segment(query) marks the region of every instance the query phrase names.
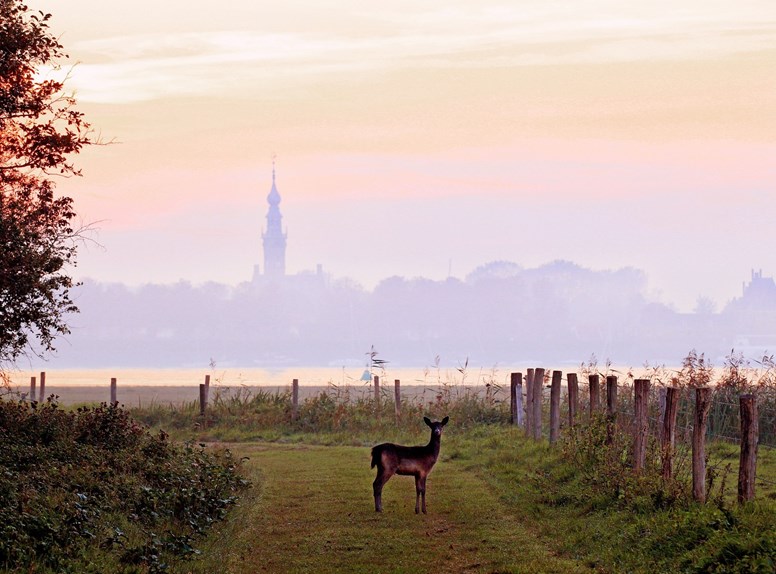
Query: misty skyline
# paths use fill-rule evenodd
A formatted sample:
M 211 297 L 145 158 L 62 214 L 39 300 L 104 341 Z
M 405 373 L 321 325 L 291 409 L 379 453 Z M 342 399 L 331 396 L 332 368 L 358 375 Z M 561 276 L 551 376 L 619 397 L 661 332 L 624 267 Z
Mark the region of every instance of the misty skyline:
M 59 340 L 57 353 L 47 362 L 34 361 L 41 368 L 206 368 L 212 361 L 222 367 L 285 368 L 296 366 L 359 366 L 372 345 L 395 367 L 430 367 L 438 358 L 445 368 L 467 362 L 478 366 L 535 364 L 578 365 L 594 355 L 602 362 L 609 360 L 618 365 L 678 365 L 692 348 L 720 365 L 732 349 L 755 361 L 776 350 L 776 282 L 758 272 L 752 274 L 742 295 L 717 312 L 705 305 L 692 314 L 680 313 L 645 296 L 646 276 L 636 268 L 594 272 L 569 262 L 558 261 L 535 268 L 524 268 L 511 262 L 490 262 L 468 275 L 465 280 L 388 277 L 370 292 L 352 281 L 320 272 L 260 279 L 235 286 L 212 283 L 196 286 L 185 282 L 129 288 L 125 285 L 87 282 L 73 293 L 82 312 L 71 317 L 72 334 Z
M 114 6 L 92 0 L 31 0 L 31 7 L 53 12 L 52 27 L 76 66 L 63 68 L 89 122 L 116 145 L 85 150 L 77 160 L 85 176 L 60 182 L 58 190 L 74 197 L 81 216 L 98 227 L 97 243 L 81 250 L 76 276 L 129 284 L 214 281 L 234 285 L 249 279 L 260 254 L 260 226 L 275 153 L 289 243 L 286 263 L 290 274 L 322 265 L 335 277 L 351 277 L 369 289 L 391 276 L 461 279 L 483 262 L 505 260 L 530 268 L 565 259 L 590 269 L 643 269 L 650 297 L 683 311 L 693 310 L 699 296 L 712 298 L 720 309 L 738 295 L 752 268 L 776 272 L 776 227 L 770 224 L 776 209 L 776 96 L 772 71 L 776 65 L 776 4 L 770 1 L 716 2 L 693 0 L 623 3 L 605 0 L 586 3 L 473 1 L 399 2 L 368 9 L 357 2 L 231 2 L 228 10 L 180 0 Z

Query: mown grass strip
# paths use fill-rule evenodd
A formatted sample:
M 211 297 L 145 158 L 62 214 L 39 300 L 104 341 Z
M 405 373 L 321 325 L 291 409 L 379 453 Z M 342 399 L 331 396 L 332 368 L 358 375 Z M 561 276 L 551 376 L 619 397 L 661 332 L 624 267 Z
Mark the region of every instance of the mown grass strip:
M 404 573 L 457 572 L 571 573 L 588 571 L 582 565 L 555 555 L 530 529 L 530 525 L 515 519 L 496 494 L 470 465 L 472 461 L 441 459 L 428 481 L 428 515 L 414 515 L 414 483 L 410 477 L 395 477 L 386 486 L 383 494 L 385 513 L 374 513 L 371 487 L 374 471 L 369 469 L 368 448 L 265 444 L 234 445 L 237 454 L 250 457 L 246 469 L 257 488 L 208 542 L 201 559 L 186 565 L 182 572 L 218 572 L 231 573 L 266 572 L 400 572 Z

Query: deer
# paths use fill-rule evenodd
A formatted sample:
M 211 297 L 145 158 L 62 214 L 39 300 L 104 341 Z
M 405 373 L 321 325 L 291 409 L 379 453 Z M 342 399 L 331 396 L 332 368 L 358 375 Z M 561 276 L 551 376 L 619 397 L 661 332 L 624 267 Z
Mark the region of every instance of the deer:
M 374 446 L 371 451 L 371 468 L 377 467 L 377 474 L 373 484 L 375 507 L 375 512 L 382 512 L 382 501 L 381 496 L 383 487 L 394 474 L 415 476 L 416 496 L 415 514 L 420 512 L 422 499 L 422 512 L 426 515 L 426 479 L 436 462 L 440 452 L 441 438 L 443 427 L 449 422 L 449 417 L 445 416 L 442 421 L 432 422 L 428 417 L 424 417 L 424 423 L 432 429 L 429 443 L 424 446 L 406 446 L 389 443 L 384 443 Z

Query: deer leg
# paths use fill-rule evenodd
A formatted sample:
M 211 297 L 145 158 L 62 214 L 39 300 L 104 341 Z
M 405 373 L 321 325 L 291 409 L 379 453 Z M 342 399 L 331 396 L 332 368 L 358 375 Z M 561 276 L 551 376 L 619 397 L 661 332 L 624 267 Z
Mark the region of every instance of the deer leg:
M 426 490 L 426 477 L 423 475 L 420 479 L 420 494 L 422 501 L 422 512 L 426 515 L 426 502 L 425 498 Z M 417 514 L 417 509 L 416 512 Z
M 378 468 L 377 475 L 373 483 L 373 488 L 375 503 L 375 512 L 382 512 L 382 505 L 381 496 L 383 487 L 392 475 L 385 472 L 382 468 Z
M 379 469 L 377 475 L 373 483 L 373 487 L 375 506 L 375 512 L 382 512 L 382 506 L 381 497 L 382 489 L 384 484 L 382 481 L 382 473 Z
M 420 511 L 420 501 L 422 489 L 421 483 L 422 479 L 420 474 L 416 474 L 415 477 L 416 495 L 416 499 L 415 512 L 417 515 Z M 424 513 L 425 511 L 425 502 L 424 504 Z

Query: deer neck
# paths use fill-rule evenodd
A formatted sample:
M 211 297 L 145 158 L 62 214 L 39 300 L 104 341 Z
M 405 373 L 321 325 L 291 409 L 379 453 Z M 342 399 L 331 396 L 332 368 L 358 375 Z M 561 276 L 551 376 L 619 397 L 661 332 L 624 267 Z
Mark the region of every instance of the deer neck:
M 437 458 L 440 451 L 441 443 L 441 435 L 435 435 L 432 430 L 429 443 L 426 447 L 429 452 L 432 453 L 435 459 Z

